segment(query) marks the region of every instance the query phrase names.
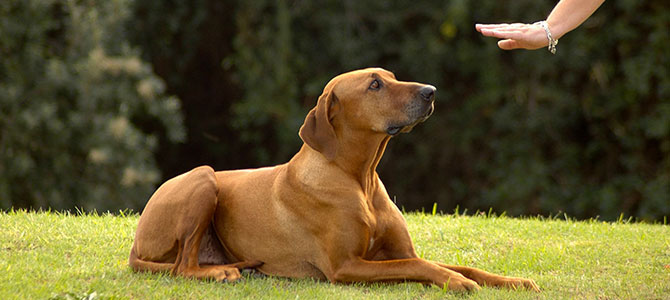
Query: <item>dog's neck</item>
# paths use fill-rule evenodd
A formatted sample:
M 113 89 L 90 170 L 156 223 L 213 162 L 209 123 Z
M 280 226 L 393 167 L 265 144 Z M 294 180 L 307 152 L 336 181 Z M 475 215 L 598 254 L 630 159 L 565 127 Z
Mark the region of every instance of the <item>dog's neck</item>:
M 363 190 L 366 194 L 370 194 L 376 190 L 378 183 L 376 168 L 380 161 L 384 153 L 386 147 L 391 137 L 385 134 L 381 134 L 370 136 L 370 133 L 351 132 L 343 133 L 338 144 L 337 154 L 333 162 L 341 169 L 352 176 L 357 179 Z
M 303 144 L 302 148 L 291 160 L 288 165 L 289 171 L 297 175 L 300 180 L 314 183 L 319 182 L 323 170 L 331 167 L 335 167 L 357 181 L 360 185 L 363 192 L 367 195 L 371 195 L 378 189 L 378 180 L 376 168 L 379 163 L 387 145 L 391 137 L 384 134 L 371 135 L 368 133 L 358 133 L 352 132 L 344 133 L 340 131 L 338 133 L 338 139 L 336 155 L 332 160 L 327 159 L 324 155 L 306 144 Z M 311 159 L 298 159 L 301 157 L 311 157 Z M 305 162 L 311 162 L 306 165 Z

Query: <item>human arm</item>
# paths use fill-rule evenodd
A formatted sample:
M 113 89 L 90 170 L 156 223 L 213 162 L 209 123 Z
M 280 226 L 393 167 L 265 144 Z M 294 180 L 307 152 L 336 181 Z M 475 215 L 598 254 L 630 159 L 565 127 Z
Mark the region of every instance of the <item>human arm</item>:
M 547 34 L 541 25 L 537 24 L 531 24 L 516 23 L 512 24 L 475 24 L 476 30 L 486 36 L 499 38 L 498 47 L 504 50 L 523 49 L 534 50 L 548 45 Z M 557 40 L 568 32 L 574 29 L 580 25 L 594 13 L 605 0 L 561 0 L 554 8 L 546 20 L 548 26 L 554 39 Z

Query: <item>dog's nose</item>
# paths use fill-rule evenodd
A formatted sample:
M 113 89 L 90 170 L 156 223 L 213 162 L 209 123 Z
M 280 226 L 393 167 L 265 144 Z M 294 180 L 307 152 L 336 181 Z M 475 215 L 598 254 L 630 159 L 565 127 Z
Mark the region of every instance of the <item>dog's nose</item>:
M 434 86 L 430 85 L 426 85 L 419 90 L 419 93 L 422 99 L 426 101 L 430 102 L 434 101 L 434 97 L 436 89 Z

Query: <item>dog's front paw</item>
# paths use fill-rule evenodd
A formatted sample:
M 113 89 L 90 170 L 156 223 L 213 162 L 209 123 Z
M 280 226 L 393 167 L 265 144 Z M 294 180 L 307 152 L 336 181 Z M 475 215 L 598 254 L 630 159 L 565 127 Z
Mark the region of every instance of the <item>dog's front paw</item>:
M 522 278 L 514 277 L 506 277 L 503 283 L 503 286 L 514 289 L 523 288 L 537 292 L 541 292 L 538 285 L 531 279 Z
M 464 277 L 459 278 L 457 277 L 452 277 L 448 280 L 447 284 L 447 287 L 449 290 L 465 292 L 470 291 L 476 291 L 481 289 L 481 287 L 475 281 L 468 279 Z

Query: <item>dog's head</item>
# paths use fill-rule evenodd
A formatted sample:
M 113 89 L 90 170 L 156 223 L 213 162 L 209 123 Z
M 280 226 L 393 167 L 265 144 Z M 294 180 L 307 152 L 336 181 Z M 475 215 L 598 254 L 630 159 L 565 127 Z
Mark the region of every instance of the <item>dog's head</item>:
M 367 132 L 372 135 L 387 135 L 394 136 L 398 134 L 411 131 L 414 126 L 424 121 L 433 113 L 436 87 L 429 85 L 412 82 L 404 82 L 396 80 L 394 74 L 381 68 L 369 68 L 342 74 L 332 79 L 326 86 L 315 107 L 309 112 L 299 133 L 303 141 L 312 148 L 322 153 L 331 160 L 335 157 L 337 149 L 336 144 L 337 132 L 355 131 L 362 132 Z

